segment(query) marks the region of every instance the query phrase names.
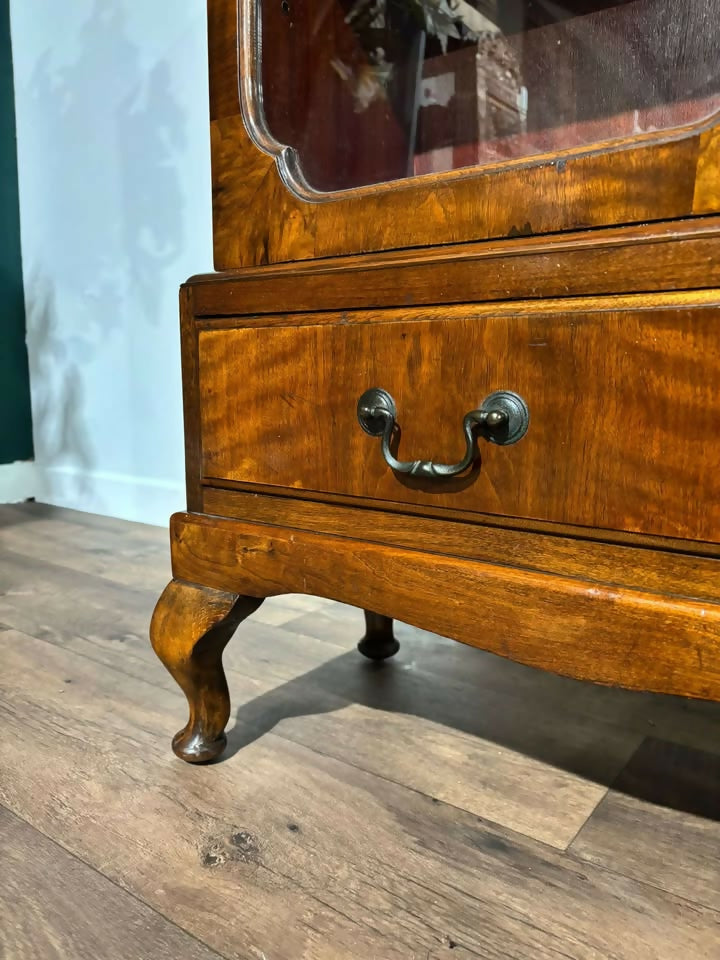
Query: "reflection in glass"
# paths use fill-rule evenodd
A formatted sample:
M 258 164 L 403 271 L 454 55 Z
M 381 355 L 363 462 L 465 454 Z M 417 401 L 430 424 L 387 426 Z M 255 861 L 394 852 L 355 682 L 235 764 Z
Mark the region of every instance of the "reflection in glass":
M 720 106 L 718 46 L 720 39 L 720 0 L 482 0 L 262 0 L 244 0 L 259 3 L 263 43 L 256 75 L 262 90 L 263 121 L 275 141 L 294 148 L 304 179 L 315 191 L 330 192 L 422 174 L 488 164 L 673 130 L 711 117 Z

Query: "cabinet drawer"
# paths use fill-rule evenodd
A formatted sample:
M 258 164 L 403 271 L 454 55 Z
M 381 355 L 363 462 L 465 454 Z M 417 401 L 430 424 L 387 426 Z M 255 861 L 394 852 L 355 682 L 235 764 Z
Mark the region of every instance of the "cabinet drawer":
M 720 538 L 720 326 L 716 293 L 518 304 L 504 307 L 459 307 L 268 318 L 248 326 L 204 326 L 199 332 L 199 373 L 203 475 L 206 480 L 240 482 L 650 534 L 715 541 Z M 414 478 L 393 472 L 383 459 L 380 442 L 362 431 L 357 419 L 357 400 L 371 387 L 385 388 L 396 401 L 399 438 L 395 452 L 399 459 L 456 463 L 465 451 L 462 418 L 494 390 L 512 390 L 524 397 L 530 412 L 529 432 L 516 444 L 504 447 L 479 439 L 477 465 L 459 478 Z

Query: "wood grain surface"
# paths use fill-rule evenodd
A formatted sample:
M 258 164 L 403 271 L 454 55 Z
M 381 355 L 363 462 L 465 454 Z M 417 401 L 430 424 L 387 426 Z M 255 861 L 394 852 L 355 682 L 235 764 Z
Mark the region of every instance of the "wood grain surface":
M 688 552 L 691 547 L 713 551 L 710 545 L 666 542 L 657 538 L 652 546 L 641 543 L 609 544 L 571 534 L 554 535 L 538 531 L 487 525 L 485 516 L 481 522 L 450 520 L 390 513 L 378 508 L 332 504 L 286 496 L 207 487 L 204 492 L 203 511 L 207 514 L 393 545 L 498 564 L 574 577 L 591 582 L 720 602 L 720 564 L 717 556 L 695 556 Z
M 216 758 L 225 748 L 226 740 L 224 731 L 230 716 L 230 700 L 222 662 L 223 650 L 240 622 L 256 610 L 261 602 L 256 599 L 210 589 L 206 586 L 170 581 L 158 601 L 150 625 L 150 638 L 155 652 L 186 695 L 189 707 L 189 721 L 175 736 L 172 742 L 174 752 L 187 762 L 204 763 Z
M 713 130 L 696 130 L 675 141 L 662 134 L 645 145 L 630 137 L 622 149 L 594 148 L 542 156 L 490 169 L 433 175 L 352 194 L 340 200 L 310 203 L 291 194 L 282 181 L 273 157 L 261 152 L 250 139 L 241 116 L 238 89 L 238 0 L 209 0 L 209 31 L 215 268 L 219 270 L 251 265 L 492 238 L 672 219 L 718 212 L 718 152 L 720 141 Z
M 200 330 L 199 356 L 204 478 L 252 483 L 585 526 L 718 542 L 720 533 L 720 406 L 714 386 L 720 376 L 720 355 L 716 335 L 718 294 L 714 292 L 648 297 L 505 306 L 424 308 L 419 310 L 300 315 L 287 327 L 282 317 L 264 319 L 272 327 Z M 398 459 L 455 463 L 464 455 L 463 417 L 495 389 L 514 389 L 530 408 L 530 431 L 519 443 L 504 448 L 479 440 L 479 463 L 463 479 L 407 479 L 389 469 L 382 458 L 379 441 L 364 434 L 357 422 L 357 400 L 370 386 L 386 388 L 396 401 L 400 434 Z
M 183 286 L 179 293 L 183 395 L 183 413 L 185 448 L 185 464 L 187 508 L 191 510 L 199 509 L 201 499 L 202 462 L 198 441 L 200 433 L 200 410 L 199 375 L 197 349 L 197 330 L 192 309 L 192 295 L 189 288 Z
M 573 233 L 404 250 L 379 254 L 351 255 L 194 276 L 186 287 L 195 317 L 245 315 L 426 305 L 585 295 L 643 293 L 654 291 L 716 287 L 720 281 L 720 219 L 711 217 L 656 224 L 589 230 Z
M 149 960 L 153 958 L 183 957 L 189 960 L 212 960 L 219 956 L 117 885 L 0 805 L 0 860 L 3 870 L 3 879 L 0 885 L 0 954 L 7 960 Z
M 171 522 L 173 573 L 176 578 L 255 597 L 300 592 L 338 600 L 402 620 L 520 662 L 586 680 L 638 689 L 720 700 L 720 605 L 680 600 L 661 595 L 594 585 L 577 580 L 341 538 L 179 513 Z
M 578 857 L 597 864 L 622 864 L 623 872 L 668 891 L 695 899 L 720 911 L 720 851 L 714 838 L 715 826 L 720 815 L 720 756 L 674 745 L 652 737 L 644 743 L 618 777 L 592 817 L 575 838 L 571 848 Z

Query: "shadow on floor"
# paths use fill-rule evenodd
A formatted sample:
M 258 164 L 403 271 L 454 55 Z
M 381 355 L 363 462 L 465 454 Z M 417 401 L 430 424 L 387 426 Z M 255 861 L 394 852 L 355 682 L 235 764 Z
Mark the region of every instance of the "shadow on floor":
M 283 721 L 295 717 L 334 712 L 353 702 L 375 710 L 415 716 L 484 740 L 651 803 L 720 821 L 720 754 L 708 742 L 720 743 L 720 705 L 657 695 L 609 689 L 539 671 L 398 624 L 401 652 L 395 659 L 378 664 L 366 660 L 354 651 L 347 652 L 239 707 L 234 728 L 229 731 L 225 761 Z M 633 738 L 643 745 L 627 765 L 622 753 Z M 675 726 L 685 729 L 682 743 L 672 742 Z M 707 730 L 707 736 L 693 740 L 692 729 Z

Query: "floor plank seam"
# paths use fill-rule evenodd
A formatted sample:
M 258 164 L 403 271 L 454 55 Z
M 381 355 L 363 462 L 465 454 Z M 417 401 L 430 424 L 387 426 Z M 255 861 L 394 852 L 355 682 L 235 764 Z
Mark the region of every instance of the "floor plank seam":
M 60 564 L 50 560 L 40 560 L 36 557 L 11 548 L 2 547 L 2 555 L 11 561 L 15 558 L 22 560 L 26 563 L 47 570 L 51 575 L 54 571 L 69 572 L 75 574 L 84 581 L 89 582 L 95 581 L 99 586 L 110 585 L 121 591 L 130 593 L 138 597 L 147 599 L 152 609 L 159 596 L 152 587 L 145 588 L 132 585 L 97 572 L 89 572 Z M 167 576 L 159 577 L 159 582 L 170 580 L 172 575 L 168 567 Z
M 451 936 L 448 932 L 438 937 L 438 946 L 450 946 L 450 950 L 459 947 L 474 957 L 478 957 L 483 960 L 482 954 L 477 953 L 475 949 L 462 941 L 462 937 L 458 935 Z M 438 892 L 415 878 L 394 870 L 394 877 L 405 880 L 409 884 L 416 885 L 435 897 Z M 406 905 L 403 911 L 422 923 L 426 923 L 425 917 L 415 913 Z M 466 892 L 461 892 L 467 897 L 487 907 L 487 903 Z M 392 891 L 375 880 L 375 886 L 392 896 Z M 458 888 L 449 888 L 460 892 Z M 447 886 L 442 881 L 442 885 Z M 439 930 L 434 932 L 438 934 Z
M 173 943 L 176 958 L 202 950 L 209 960 L 438 960 L 455 956 L 475 960 L 629 960 L 715 957 L 720 927 L 718 828 L 720 714 L 674 698 L 621 694 L 577 682 L 564 686 L 486 654 L 482 669 L 467 671 L 466 648 L 398 624 L 403 654 L 379 676 L 356 665 L 354 641 L 361 633 L 361 610 L 292 608 L 273 598 L 228 647 L 226 671 L 233 700 L 226 759 L 202 771 L 174 759 L 167 741 L 188 716 L 185 697 L 155 657 L 147 633 L 158 573 L 165 566 L 152 531 L 88 515 L 88 527 L 49 507 L 40 526 L 17 524 L 0 555 L 0 714 L 7 731 L 0 757 L 0 807 L 17 876 L 0 899 L 23 941 L 37 915 L 37 953 L 45 958 L 52 935 L 72 945 L 72 917 L 79 944 L 115 947 L 114 957 L 156 955 L 144 942 Z M 25 505 L 2 518 L 35 514 L 36 503 Z
M 592 817 L 601 805 L 608 797 L 612 788 L 612 784 L 609 784 L 594 805 L 591 811 L 570 840 L 565 846 L 561 848 L 563 853 L 569 853 L 570 849 L 585 828 Z M 624 764 L 620 772 L 625 769 L 636 752 L 636 749 L 632 754 L 630 759 Z M 613 783 L 617 781 L 618 774 L 613 779 Z
M 720 911 L 717 907 L 698 900 L 692 900 L 685 896 L 675 892 L 646 879 L 642 879 L 606 865 L 581 856 L 568 848 L 564 855 L 577 866 L 589 866 L 610 876 L 621 877 L 635 885 L 650 889 L 684 904 L 696 914 L 701 912 L 694 908 L 700 907 L 702 911 L 706 911 L 718 917 L 718 923 L 720 927 Z
M 263 725 L 250 723 L 246 721 L 236 721 L 235 725 L 228 729 L 228 738 L 232 743 L 233 732 L 239 723 L 247 730 L 253 733 L 270 733 L 290 743 L 317 755 L 354 769 L 422 797 L 435 804 L 441 804 L 450 809 L 456 810 L 470 816 L 478 816 L 473 811 L 436 797 L 417 788 L 363 767 L 346 758 L 342 759 L 318 748 L 312 747 L 275 726 L 272 730 L 267 730 Z M 37 641 L 61 648 L 66 654 L 88 660 L 106 669 L 115 671 L 129 679 L 157 689 L 162 689 L 168 692 L 176 692 L 170 680 L 164 685 L 154 680 L 132 674 L 115 665 L 107 663 L 56 643 L 50 638 L 33 636 Z M 486 818 L 478 818 L 491 829 L 506 832 L 541 845 L 547 849 L 561 852 L 568 847 L 559 847 Z M 247 680 L 255 680 L 252 675 L 229 668 L 226 673 L 231 677 L 235 674 Z M 338 705 L 338 709 L 357 702 L 338 697 L 342 702 Z M 230 762 L 232 755 L 221 762 Z M 178 700 L 182 699 L 182 695 L 178 693 Z M 607 795 L 607 790 L 600 801 Z
M 537 926 L 524 916 L 513 911 L 506 911 L 515 921 L 538 932 L 547 937 L 552 937 L 557 941 L 560 936 L 551 933 L 547 930 Z M 470 892 L 460 888 L 446 881 L 442 881 L 443 885 L 457 894 L 467 897 L 486 907 L 488 903 Z M 577 959 L 561 950 L 560 955 L 568 960 L 575 960 Z M 613 958 L 606 957 L 602 960 L 613 960 Z M 517 960 L 529 960 L 524 957 Z M 469 949 L 463 944 L 463 949 Z
M 177 923 L 139 896 L 135 892 L 119 883 L 69 848 L 37 827 L 15 810 L 0 801 L 0 807 L 35 832 L 69 856 L 99 876 L 171 926 L 205 949 L 209 951 L 220 960 L 237 960 L 237 957 L 231 957 L 220 952 Z M 245 960 L 253 960 L 249 955 Z
M 468 816 L 476 818 L 483 827 L 520 838 L 525 841 L 529 841 L 555 853 L 564 852 L 563 848 L 554 845 L 479 815 L 473 811 L 431 795 L 417 788 L 358 765 L 347 759 L 341 759 L 334 755 L 310 746 L 303 742 L 285 733 L 274 729 L 272 734 L 293 744 L 325 758 L 359 771 L 364 774 L 410 792 L 427 800 L 436 805 L 460 812 Z
M 149 636 L 144 645 L 147 652 L 147 665 L 152 667 L 153 673 L 148 677 L 142 677 L 129 672 L 116 663 L 111 663 L 72 648 L 50 636 L 39 635 L 38 631 L 32 632 L 23 629 L 21 625 L 0 623 L 0 633 L 11 631 L 25 634 L 40 642 L 46 643 L 67 653 L 72 656 L 81 658 L 108 670 L 114 671 L 131 680 L 170 692 L 177 693 L 179 698 L 183 696 L 178 692 L 177 687 L 169 677 L 166 680 L 166 671 L 151 653 Z M 233 667 L 224 667 L 228 679 L 239 677 L 246 681 L 257 682 L 256 674 Z M 288 678 L 270 673 L 271 678 L 277 681 L 277 686 L 281 687 L 293 682 L 300 678 Z M 91 645 L 97 645 L 92 637 L 76 633 L 77 638 Z M 330 695 L 342 702 L 340 706 L 350 705 L 357 702 L 343 698 L 336 694 Z M 321 690 L 327 696 L 323 688 L 313 685 L 313 689 Z M 150 678 L 157 676 L 158 680 Z
M 275 877 L 281 880 L 286 884 L 300 891 L 311 900 L 342 917 L 354 926 L 363 928 L 373 932 L 379 936 L 382 936 L 382 932 L 367 921 L 361 922 L 352 918 L 337 907 L 325 901 L 322 897 L 318 896 L 317 892 L 310 887 L 306 886 L 291 876 L 266 864 L 262 864 L 262 870 Z M 152 907 L 140 897 L 139 897 L 126 887 L 119 883 L 79 855 L 36 827 L 16 812 L 4 804 L 0 804 L 20 819 L 27 823 L 32 828 L 72 856 L 79 861 L 92 869 L 115 886 L 131 895 L 135 900 L 146 905 L 156 914 L 171 923 L 184 933 L 188 933 L 185 929 L 168 918 L 160 911 Z M 174 794 L 174 800 L 179 803 L 188 813 L 194 813 L 195 811 L 182 802 L 178 796 Z M 329 757 L 327 758 L 340 765 L 352 766 L 335 757 Z M 302 749 L 312 753 L 312 749 L 303 744 L 295 744 Z M 375 776 L 372 772 L 366 771 L 356 767 L 355 769 L 359 769 L 365 774 L 369 776 Z M 155 753 L 158 759 L 162 756 L 158 749 Z M 222 954 L 217 955 L 225 960 L 229 960 Z M 206 944 L 194 937 L 199 942 L 205 947 Z M 400 784 L 395 784 L 402 789 L 404 785 Z M 136 784 L 141 785 L 139 781 L 135 780 Z M 443 801 L 436 801 L 440 803 Z

